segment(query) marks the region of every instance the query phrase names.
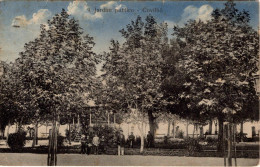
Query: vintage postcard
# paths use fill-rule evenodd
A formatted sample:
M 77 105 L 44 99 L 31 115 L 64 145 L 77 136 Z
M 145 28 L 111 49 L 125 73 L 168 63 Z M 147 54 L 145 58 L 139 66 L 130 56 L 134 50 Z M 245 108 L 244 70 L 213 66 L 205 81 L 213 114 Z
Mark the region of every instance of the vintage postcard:
M 14 1 L 0 0 L 0 166 L 7 166 L 255 166 L 259 165 L 259 52 L 259 2 L 255 1 L 77 1 L 32 1 L 28 0 Z

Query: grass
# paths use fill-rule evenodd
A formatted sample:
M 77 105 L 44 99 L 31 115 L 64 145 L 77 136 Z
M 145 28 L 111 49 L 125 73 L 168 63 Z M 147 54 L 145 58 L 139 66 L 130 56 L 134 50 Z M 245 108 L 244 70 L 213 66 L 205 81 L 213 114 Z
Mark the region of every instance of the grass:
M 202 157 L 223 157 L 222 153 L 220 153 L 215 150 L 204 150 L 199 152 L 195 152 L 191 155 L 188 153 L 186 149 L 172 149 L 152 148 L 145 148 L 143 153 L 141 154 L 139 148 L 125 148 L 125 154 L 128 155 L 146 155 L 167 156 L 181 156 Z M 30 153 L 47 154 L 48 152 L 48 147 L 46 146 L 43 146 L 34 148 L 30 147 L 24 148 L 21 150 L 12 150 L 8 148 L 4 148 L 0 149 L 0 152 L 5 153 Z M 237 158 L 258 158 L 259 156 L 259 151 L 257 150 L 237 150 L 236 155 Z M 71 147 L 62 147 L 58 149 L 58 153 L 62 154 L 64 153 L 68 154 L 75 153 L 80 153 L 80 146 L 75 146 Z M 104 154 L 112 155 L 116 155 L 117 153 L 117 148 L 108 148 L 106 152 Z
M 135 145 L 135 148 L 128 148 L 128 146 L 126 146 L 125 150 L 125 154 L 128 155 L 146 155 L 169 156 L 181 156 L 204 157 L 223 157 L 222 153 L 216 151 L 216 146 L 215 144 L 203 145 L 201 151 L 192 153 L 192 154 L 187 151 L 187 145 L 183 142 L 169 142 L 168 144 L 160 143 L 155 143 L 155 148 L 145 148 L 143 153 L 141 154 L 139 150 L 140 150 L 138 145 Z M 258 158 L 259 156 L 259 143 L 252 143 L 250 144 L 244 143 L 240 144 L 238 144 L 236 148 L 237 149 L 236 156 L 239 158 Z M 48 146 L 38 146 L 34 148 L 33 148 L 29 146 L 24 148 L 20 150 L 12 150 L 9 148 L 0 148 L 0 152 L 5 153 L 30 153 L 47 154 L 48 152 Z M 58 148 L 58 153 L 62 154 L 65 153 L 80 153 L 80 144 L 76 145 L 66 146 L 63 146 Z M 117 146 L 115 145 L 111 145 L 104 154 L 112 155 L 116 155 L 117 153 Z

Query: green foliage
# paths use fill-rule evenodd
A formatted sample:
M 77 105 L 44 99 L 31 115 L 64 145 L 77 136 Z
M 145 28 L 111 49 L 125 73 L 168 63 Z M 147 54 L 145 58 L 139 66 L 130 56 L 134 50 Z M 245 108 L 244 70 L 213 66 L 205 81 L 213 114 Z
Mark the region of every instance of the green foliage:
M 250 19 L 248 12 L 244 11 L 241 12 L 236 9 L 234 2 L 227 2 L 222 10 L 217 9 L 213 12 L 211 20 L 205 22 L 192 20 L 188 22 L 185 26 L 181 28 L 177 26 L 174 29 L 174 35 L 176 35 L 178 43 L 184 47 L 180 52 L 181 56 L 178 65 L 178 67 L 185 78 L 184 89 L 179 93 L 179 97 L 183 99 L 187 114 L 192 119 L 204 122 L 208 119 L 213 118 L 218 116 L 227 119 L 227 112 L 233 112 L 233 118 L 239 118 L 239 116 L 235 117 L 236 114 L 240 115 L 240 119 L 246 120 L 250 116 L 247 104 L 254 102 L 257 98 L 254 86 L 254 78 L 253 74 L 258 71 L 257 62 L 258 64 L 259 41 L 258 34 L 248 23 Z M 257 112 L 251 108 L 250 111 Z M 243 113 L 247 113 L 243 117 Z M 254 105 L 258 105 L 256 102 Z
M 62 136 L 59 134 L 57 137 L 57 146 L 59 147 L 63 146 L 63 145 L 65 138 L 66 137 Z
M 0 62 L 0 111 L 0 131 L 4 131 L 9 122 L 10 122 L 11 125 L 15 120 L 13 119 L 16 118 L 16 121 L 20 121 L 19 117 L 18 116 L 20 115 L 19 112 L 22 108 L 20 103 L 17 103 L 18 96 L 17 95 L 17 89 L 19 89 L 16 84 L 15 80 L 15 76 L 13 74 L 14 70 L 14 66 L 11 64 L 1 61 Z
M 102 91 L 102 95 L 99 99 L 101 104 L 108 105 L 114 110 L 118 110 L 124 113 L 128 113 L 129 117 L 128 120 L 134 122 L 140 126 L 144 122 L 148 112 L 150 113 L 150 118 L 157 112 L 163 112 L 162 107 L 163 106 L 161 84 L 163 79 L 163 72 L 162 67 L 164 63 L 163 52 L 168 46 L 167 29 L 167 24 L 163 23 L 159 24 L 153 16 L 149 15 L 145 18 L 145 21 L 139 16 L 133 21 L 120 31 L 125 40 L 121 45 L 118 41 L 111 40 L 110 52 L 104 55 L 105 62 L 102 69 L 104 73 L 102 77 L 104 81 L 104 91 Z M 148 125 L 152 125 L 155 123 L 149 118 L 150 124 Z
M 216 138 L 207 137 L 206 141 L 208 144 L 209 145 L 216 145 L 218 141 L 218 139 Z
M 87 129 L 83 129 L 83 133 L 90 136 L 90 138 L 93 138 L 96 133 L 99 137 L 100 139 L 103 135 L 105 139 L 105 143 L 109 143 L 109 145 L 113 145 L 113 144 L 116 140 L 117 135 L 119 131 L 115 128 L 111 126 L 105 125 L 96 125 Z
M 136 138 L 136 139 L 134 143 L 136 145 L 140 146 L 141 144 L 141 137 L 139 136 L 137 137 Z M 145 141 L 146 141 L 146 140 L 145 139 Z
M 26 142 L 26 132 L 21 130 L 21 131 L 16 132 L 18 133 L 13 133 L 9 134 L 7 143 L 10 148 L 14 150 L 20 149 L 24 147 Z
M 176 138 L 180 138 L 183 139 L 184 137 L 184 132 L 181 130 L 180 129 L 177 135 L 176 133 Z
M 190 156 L 191 155 L 192 155 L 196 152 L 200 152 L 202 149 L 202 147 L 199 143 L 199 139 L 192 138 L 188 138 L 184 141 L 186 144 L 186 148 Z
M 56 14 L 52 19 L 48 21 L 48 25 L 41 25 L 40 30 L 40 34 L 36 39 L 25 44 L 24 51 L 20 53 L 20 57 L 15 62 L 13 75 L 16 80 L 15 85 L 20 88 L 16 90 L 17 103 L 21 104 L 21 108 L 19 117 L 29 117 L 31 122 L 43 120 L 50 120 L 52 116 L 69 117 L 71 112 L 81 113 L 89 100 L 90 100 L 91 94 L 98 84 L 98 80 L 94 77 L 96 74 L 96 66 L 99 62 L 99 58 L 92 50 L 94 45 L 93 38 L 88 35 L 83 33 L 82 29 L 79 25 L 78 21 L 70 17 L 64 9 L 60 14 Z
M 105 97 L 105 104 L 115 105 L 123 110 L 129 110 L 129 108 L 134 108 L 140 111 L 142 105 L 147 109 L 155 106 L 161 97 L 160 87 L 162 72 L 160 66 L 163 62 L 161 49 L 162 50 L 167 41 L 166 36 L 167 32 L 165 24 L 158 24 L 150 14 L 144 23 L 139 15 L 137 19 L 126 26 L 127 28 L 120 31 L 126 40 L 126 42 L 121 45 L 116 41 L 111 40 L 111 45 L 110 52 L 105 55 L 105 61 L 103 68 L 104 73 L 103 78 L 106 82 L 106 89 L 105 94 L 101 94 Z

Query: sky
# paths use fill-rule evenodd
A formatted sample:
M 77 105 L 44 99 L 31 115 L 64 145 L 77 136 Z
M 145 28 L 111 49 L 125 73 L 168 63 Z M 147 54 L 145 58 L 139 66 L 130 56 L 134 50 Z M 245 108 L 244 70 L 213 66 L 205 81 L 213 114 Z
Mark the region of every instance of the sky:
M 221 1 L 217 2 L 197 1 L 139 1 L 101 1 L 97 2 L 91 1 L 13 1 L 0 1 L 0 60 L 8 62 L 13 61 L 19 57 L 19 52 L 23 51 L 24 44 L 36 38 L 39 34 L 40 24 L 46 24 L 48 19 L 51 19 L 55 14 L 60 13 L 62 9 L 65 9 L 71 16 L 78 20 L 85 33 L 93 37 L 96 44 L 93 50 L 97 53 L 101 53 L 109 50 L 110 42 L 111 39 L 122 41 L 123 39 L 119 31 L 132 21 L 139 15 L 144 19 L 147 15 L 151 14 L 156 18 L 157 22 L 167 22 L 168 26 L 168 35 L 172 34 L 174 25 L 183 25 L 190 19 L 200 19 L 204 21 L 210 19 L 212 11 L 217 8 L 223 8 L 225 2 Z M 258 2 L 251 2 L 236 2 L 236 7 L 240 10 L 244 9 L 250 13 L 251 18 L 250 25 L 257 30 L 259 23 L 259 15 Z M 111 9 L 111 12 L 95 12 L 95 9 Z M 129 12 L 124 12 L 125 8 L 129 10 Z M 148 9 L 155 11 L 149 13 Z M 117 10 L 121 10 L 121 12 L 114 13 Z

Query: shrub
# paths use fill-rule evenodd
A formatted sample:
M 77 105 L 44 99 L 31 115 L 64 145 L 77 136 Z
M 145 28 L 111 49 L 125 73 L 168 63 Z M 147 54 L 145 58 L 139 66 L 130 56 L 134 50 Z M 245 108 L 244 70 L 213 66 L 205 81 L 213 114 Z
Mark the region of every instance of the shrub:
M 141 145 L 141 137 L 139 135 L 137 138 L 136 136 L 135 144 L 139 146 Z
M 184 137 L 184 132 L 181 130 L 177 133 L 176 138 L 180 138 L 183 139 Z
M 71 126 L 71 135 L 70 133 L 71 140 L 74 140 L 77 134 L 78 134 L 77 129 Z M 68 140 L 69 138 L 69 131 L 67 128 L 65 131 L 65 135 Z
M 107 142 L 108 146 L 113 146 L 116 141 L 117 133 L 118 133 L 118 129 L 115 128 L 107 125 L 96 125 L 92 127 L 89 127 L 85 129 L 82 130 L 84 135 L 89 135 L 91 139 L 92 138 L 93 138 L 96 133 L 101 139 L 102 135 L 103 137 L 104 135 L 105 141 L 106 144 Z
M 57 146 L 59 147 L 63 146 L 63 143 L 65 139 L 65 137 L 60 135 L 60 133 L 57 137 Z
M 187 150 L 189 155 L 192 155 L 196 152 L 198 152 L 202 150 L 202 146 L 199 144 L 199 140 L 197 139 L 191 138 L 189 138 L 185 140 L 186 148 Z
M 216 145 L 218 143 L 218 139 L 213 138 L 209 137 L 206 139 L 206 142 L 210 145 Z
M 168 144 L 168 140 L 169 140 L 168 136 L 164 136 L 164 144 Z
M 7 143 L 9 147 L 13 150 L 20 149 L 24 147 L 26 142 L 26 132 L 24 131 L 20 131 L 16 133 L 9 134 Z

